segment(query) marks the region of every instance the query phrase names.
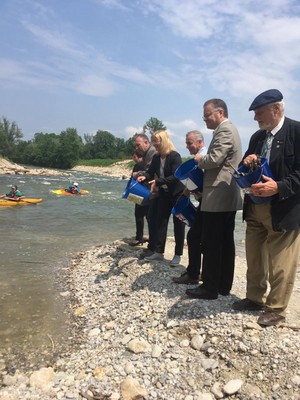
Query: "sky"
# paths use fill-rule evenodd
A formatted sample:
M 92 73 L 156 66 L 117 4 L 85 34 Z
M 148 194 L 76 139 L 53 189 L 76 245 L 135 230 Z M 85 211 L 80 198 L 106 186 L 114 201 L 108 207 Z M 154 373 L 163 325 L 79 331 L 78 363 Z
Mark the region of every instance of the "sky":
M 213 133 L 207 129 L 202 117 L 204 101 L 213 98 L 221 98 L 227 103 L 230 119 L 238 128 L 242 141 L 243 152 L 247 149 L 249 138 L 259 128 L 248 108 L 255 97 L 263 91 L 274 88 L 283 92 L 286 115 L 300 121 L 300 0 L 61 0 L 0 0 L 1 23 L 0 28 L 0 117 L 16 123 L 23 133 L 23 140 L 31 140 L 37 132 L 61 134 L 66 128 L 76 128 L 79 135 L 93 134 L 100 130 L 107 130 L 117 137 L 127 139 L 140 130 L 151 116 L 162 121 L 167 128 L 177 149 L 183 157 L 189 155 L 185 145 L 185 133 L 194 129 L 202 130 L 207 146 Z

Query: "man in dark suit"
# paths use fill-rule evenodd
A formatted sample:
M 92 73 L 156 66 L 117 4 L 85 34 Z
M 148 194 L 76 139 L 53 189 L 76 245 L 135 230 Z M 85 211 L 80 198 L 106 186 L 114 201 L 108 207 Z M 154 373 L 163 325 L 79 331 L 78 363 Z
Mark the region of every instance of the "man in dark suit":
M 153 157 L 156 152 L 156 150 L 149 140 L 148 136 L 143 133 L 135 135 L 134 145 L 136 151 L 141 152 L 143 156 L 143 160 L 145 167 L 142 171 L 134 171 L 132 176 L 135 180 L 139 176 L 143 175 L 150 165 Z M 142 251 L 139 258 L 143 259 L 145 257 L 153 254 L 155 247 L 155 241 L 154 243 L 152 232 L 155 231 L 155 219 L 157 204 L 156 198 L 153 194 L 151 200 L 149 204 L 147 218 L 149 237 L 147 248 Z
M 286 310 L 292 292 L 299 258 L 300 240 L 300 122 L 284 117 L 284 106 L 282 93 L 276 89 L 270 89 L 257 96 L 252 103 L 249 109 L 254 111 L 254 118 L 258 123 L 260 129 L 251 137 L 248 149 L 243 158 L 243 164 L 249 166 L 252 162 L 257 162 L 258 156 L 266 156 L 274 179 L 263 175 L 263 182 L 252 184 L 249 194 L 262 198 L 273 197 L 260 204 L 254 203 L 250 197 L 246 194 L 244 205 L 244 218 L 247 222 L 246 239 L 247 279 L 247 287 L 246 298 L 236 302 L 231 306 L 236 310 L 242 311 L 265 310 L 258 319 L 259 324 L 265 326 L 277 325 L 285 321 Z M 267 280 L 270 285 L 270 290 L 266 297 L 267 287 Z
M 192 194 L 199 203 L 197 209 L 195 219 L 187 234 L 188 256 L 188 265 L 185 271 L 180 276 L 172 278 L 173 282 L 179 284 L 197 284 L 199 281 L 201 266 L 201 247 L 202 225 L 201 201 L 202 193 L 193 190 Z M 192 156 L 198 153 L 203 154 L 207 154 L 207 148 L 205 147 L 204 138 L 201 132 L 196 130 L 187 132 L 186 137 L 186 146 Z M 190 196 L 190 191 L 186 188 L 183 193 L 185 195 Z

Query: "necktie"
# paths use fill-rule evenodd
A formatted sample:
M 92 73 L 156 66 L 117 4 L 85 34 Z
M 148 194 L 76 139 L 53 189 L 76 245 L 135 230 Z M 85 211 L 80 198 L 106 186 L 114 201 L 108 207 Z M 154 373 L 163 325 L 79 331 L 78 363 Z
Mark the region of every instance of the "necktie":
M 273 136 L 271 132 L 269 131 L 266 132 L 266 137 L 262 147 L 261 153 L 261 157 L 263 158 L 267 158 L 267 156 L 269 156 L 270 151 L 273 139 Z

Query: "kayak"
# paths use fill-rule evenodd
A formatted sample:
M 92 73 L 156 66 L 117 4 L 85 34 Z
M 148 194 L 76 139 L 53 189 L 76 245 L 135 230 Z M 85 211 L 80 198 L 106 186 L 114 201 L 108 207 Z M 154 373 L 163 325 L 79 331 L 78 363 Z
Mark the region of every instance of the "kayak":
M 82 189 L 81 188 L 80 193 L 73 193 L 67 192 L 63 187 L 62 189 L 52 190 L 50 191 L 53 193 L 61 195 L 77 195 L 89 193 L 89 191 L 84 189 Z
M 3 198 L 1 198 L 0 201 L 0 207 L 3 206 L 14 206 L 19 205 L 34 204 L 42 202 L 44 200 L 41 198 L 26 198 L 22 199 L 19 201 L 11 200 Z

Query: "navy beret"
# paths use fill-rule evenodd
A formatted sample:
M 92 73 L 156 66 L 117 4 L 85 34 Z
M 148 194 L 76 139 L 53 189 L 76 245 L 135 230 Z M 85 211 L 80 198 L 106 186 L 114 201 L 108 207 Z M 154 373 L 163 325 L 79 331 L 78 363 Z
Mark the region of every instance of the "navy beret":
M 268 104 L 280 101 L 284 98 L 282 94 L 279 90 L 275 89 L 270 89 L 258 95 L 253 101 L 249 108 L 249 111 L 254 110 L 255 110 L 260 107 L 265 105 Z

